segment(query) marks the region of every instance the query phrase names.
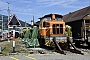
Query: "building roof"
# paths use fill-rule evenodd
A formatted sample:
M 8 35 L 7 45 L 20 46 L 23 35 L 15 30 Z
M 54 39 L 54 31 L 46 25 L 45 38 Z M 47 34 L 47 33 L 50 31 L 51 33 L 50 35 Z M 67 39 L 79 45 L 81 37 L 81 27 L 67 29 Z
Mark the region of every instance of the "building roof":
M 87 7 L 86 7 L 82 9 L 78 10 L 74 12 L 70 12 L 70 13 L 63 16 L 63 20 L 67 23 L 68 22 L 70 22 L 83 19 L 83 17 L 89 14 L 90 14 L 90 6 L 89 6 Z
M 44 16 L 39 18 L 40 19 L 50 17 L 52 16 L 52 14 L 48 14 Z M 58 14 L 54 14 L 55 16 L 60 17 L 62 18 L 63 16 Z

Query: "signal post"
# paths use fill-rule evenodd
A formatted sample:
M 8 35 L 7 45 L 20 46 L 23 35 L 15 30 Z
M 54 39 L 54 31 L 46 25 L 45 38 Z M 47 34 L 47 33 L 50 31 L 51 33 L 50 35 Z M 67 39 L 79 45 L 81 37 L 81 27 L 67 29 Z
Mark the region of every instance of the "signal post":
M 15 27 L 17 26 L 21 26 L 21 25 L 15 14 L 14 13 L 11 17 L 11 18 L 8 23 L 7 25 L 10 26 L 14 27 L 13 28 L 13 37 L 12 48 L 13 48 L 12 53 L 16 53 L 15 50 Z

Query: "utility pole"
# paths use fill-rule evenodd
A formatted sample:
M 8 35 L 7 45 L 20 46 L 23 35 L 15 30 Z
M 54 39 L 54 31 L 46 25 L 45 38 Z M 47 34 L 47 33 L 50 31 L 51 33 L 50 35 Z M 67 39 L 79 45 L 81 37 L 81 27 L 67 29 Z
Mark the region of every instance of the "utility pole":
M 4 39 L 3 36 L 4 38 L 3 31 L 3 14 L 2 17 L 2 39 L 0 40 L 4 40 Z
M 10 13 L 9 4 L 11 3 L 7 2 L 6 2 L 8 5 L 8 11 L 7 9 L 8 15 L 8 23 L 10 18 Z M 8 26 L 8 42 L 10 37 L 9 34 L 9 24 Z

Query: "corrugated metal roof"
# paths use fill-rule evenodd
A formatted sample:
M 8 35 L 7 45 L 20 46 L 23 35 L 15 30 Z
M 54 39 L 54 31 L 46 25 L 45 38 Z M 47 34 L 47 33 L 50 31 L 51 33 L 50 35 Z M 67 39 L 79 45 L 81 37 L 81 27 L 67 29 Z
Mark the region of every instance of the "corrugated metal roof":
M 65 15 L 64 14 L 63 19 L 66 23 L 69 22 L 70 22 L 83 19 L 83 17 L 89 14 L 90 14 L 90 6 L 89 6 L 87 7 L 86 7 L 82 9 L 76 11 Z

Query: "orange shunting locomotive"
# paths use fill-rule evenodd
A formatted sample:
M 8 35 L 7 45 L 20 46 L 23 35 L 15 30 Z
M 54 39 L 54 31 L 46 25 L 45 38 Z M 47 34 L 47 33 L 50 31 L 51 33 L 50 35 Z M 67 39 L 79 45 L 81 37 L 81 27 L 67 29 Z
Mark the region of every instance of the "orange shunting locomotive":
M 64 35 L 65 31 L 65 23 L 62 18 L 64 16 L 57 14 L 49 14 L 44 16 L 38 19 L 40 19 L 39 30 L 39 32 L 40 36 L 47 37 L 55 37 L 64 36 L 65 34 Z

